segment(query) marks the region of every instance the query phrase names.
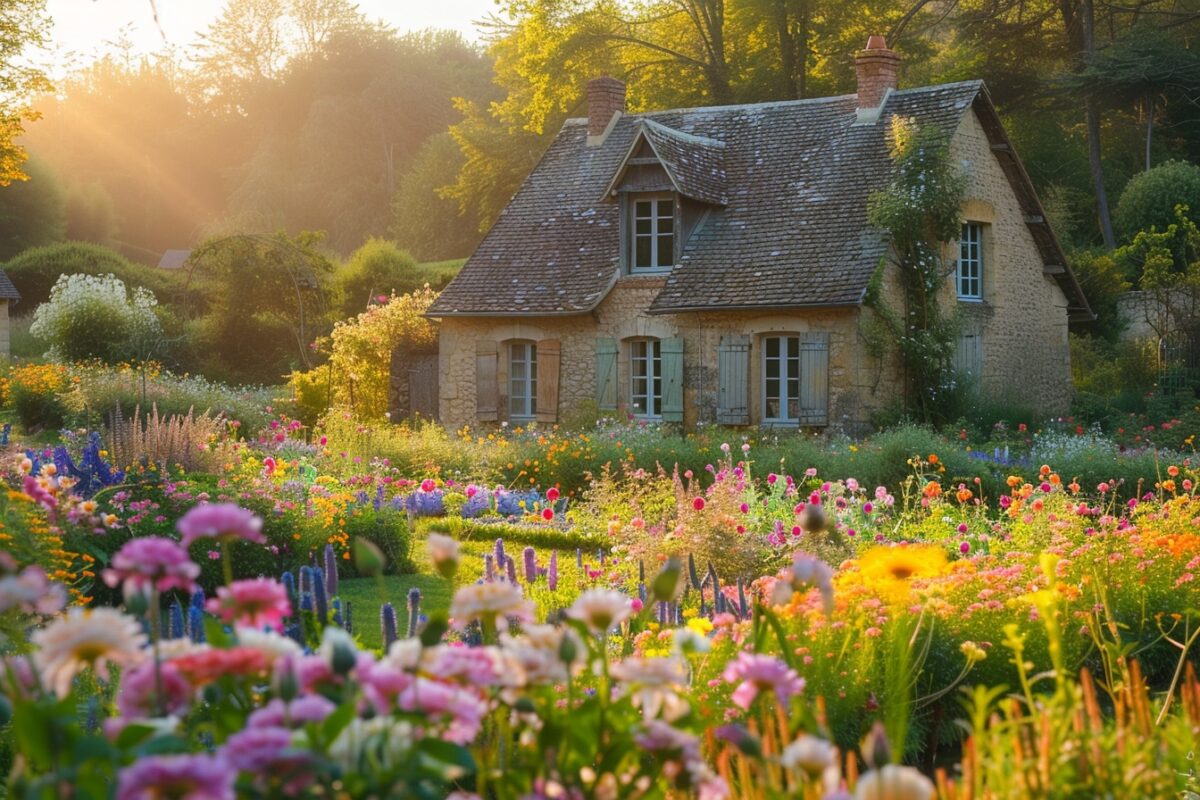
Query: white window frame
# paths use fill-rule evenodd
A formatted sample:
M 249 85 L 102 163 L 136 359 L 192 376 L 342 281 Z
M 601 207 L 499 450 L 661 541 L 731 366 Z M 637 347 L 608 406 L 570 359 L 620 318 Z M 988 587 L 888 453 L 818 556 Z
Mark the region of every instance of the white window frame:
M 761 337 L 762 356 L 761 360 L 762 420 L 764 424 L 787 425 L 799 425 L 800 413 L 800 337 L 795 334 L 780 333 Z M 768 410 L 772 398 L 779 402 L 778 414 L 772 416 Z M 779 348 L 776 355 L 769 355 L 771 341 L 779 341 Z M 769 392 L 768 386 L 771 381 L 779 382 L 774 395 Z M 777 368 L 776 378 L 770 376 L 772 362 Z M 793 395 L 791 389 L 793 385 L 795 390 Z
M 629 197 L 629 272 L 636 274 L 660 273 L 669 271 L 674 265 L 678 228 L 676 213 L 679 207 L 676 198 L 670 194 L 636 194 Z M 645 238 L 649 238 L 650 250 L 650 265 L 638 265 L 638 241 Z M 660 264 L 659 246 L 664 236 L 670 236 L 670 250 L 667 264 Z M 639 223 L 643 221 L 648 221 L 650 231 L 646 233 L 639 233 Z M 671 212 L 667 215 L 662 213 L 662 203 L 671 203 Z M 639 207 L 643 204 L 649 204 L 649 215 L 641 215 Z M 663 232 L 664 223 L 669 223 L 670 230 Z
M 514 341 L 509 343 L 507 352 L 508 404 L 509 418 L 513 420 L 533 420 L 536 414 L 537 366 L 537 350 L 536 343 L 531 341 Z
M 647 419 L 660 419 L 662 414 L 663 390 L 662 357 L 661 340 L 656 338 L 642 338 L 629 341 L 630 382 L 629 387 L 630 407 L 635 417 Z
M 981 302 L 983 298 L 984 252 L 984 224 L 977 222 L 968 221 L 963 223 L 959 243 L 959 252 L 955 277 L 957 299 L 969 302 Z

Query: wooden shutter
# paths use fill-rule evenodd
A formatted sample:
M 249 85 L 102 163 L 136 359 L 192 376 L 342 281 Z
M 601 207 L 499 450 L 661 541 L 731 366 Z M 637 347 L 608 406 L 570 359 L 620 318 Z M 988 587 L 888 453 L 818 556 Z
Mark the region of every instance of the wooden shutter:
M 557 418 L 559 395 L 560 363 L 560 341 L 552 339 L 537 340 L 536 364 L 537 368 L 536 395 L 536 419 L 540 422 L 555 422 Z
M 727 425 L 746 425 L 750 424 L 749 398 L 750 337 L 741 335 L 722 336 L 718 349 L 718 383 L 717 423 Z
M 682 422 L 683 416 L 684 394 L 683 390 L 684 360 L 683 356 L 684 342 L 679 338 L 661 340 L 660 345 L 662 376 L 662 420 L 672 422 Z
M 494 421 L 498 420 L 499 390 L 497 374 L 498 346 L 496 342 L 477 341 L 476 372 L 476 397 L 477 419 L 481 421 Z
M 618 402 L 617 381 L 617 367 L 618 347 L 615 338 L 599 337 L 596 341 L 596 398 L 599 411 L 616 411 Z
M 800 336 L 800 389 L 798 421 L 800 425 L 828 425 L 828 415 L 829 342 L 827 334 L 819 333 Z

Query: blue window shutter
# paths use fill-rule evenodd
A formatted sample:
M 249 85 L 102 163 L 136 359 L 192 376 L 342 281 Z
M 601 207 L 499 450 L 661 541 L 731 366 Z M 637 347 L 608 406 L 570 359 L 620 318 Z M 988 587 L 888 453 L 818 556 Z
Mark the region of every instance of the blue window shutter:
M 615 338 L 600 337 L 596 338 L 596 398 L 599 411 L 615 411 L 617 407 L 617 365 L 618 347 Z
M 749 398 L 750 337 L 742 335 L 723 336 L 718 347 L 718 390 L 717 423 L 727 425 L 746 425 L 750 424 Z
M 684 372 L 684 343 L 682 338 L 661 339 L 662 391 L 662 420 L 672 422 L 682 422 L 684 402 L 683 380 Z

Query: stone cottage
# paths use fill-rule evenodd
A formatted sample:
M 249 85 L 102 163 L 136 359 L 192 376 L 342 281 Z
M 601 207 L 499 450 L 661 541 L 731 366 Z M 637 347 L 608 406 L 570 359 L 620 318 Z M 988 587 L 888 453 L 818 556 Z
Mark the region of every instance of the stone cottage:
M 4 271 L 0 268 L 0 358 L 7 358 L 11 355 L 10 307 L 20 301 L 20 294 Z
M 961 322 L 956 367 L 991 395 L 1033 403 L 1049 413 L 1065 409 L 1071 394 L 1067 324 L 1093 316 L 982 82 L 973 81 L 898 90 L 899 57 L 877 36 L 856 57 L 858 92 L 846 96 L 772 103 L 626 113 L 624 84 L 602 77 L 588 85 L 588 118 L 568 120 L 479 247 L 429 312 L 440 320 L 439 409 L 443 423 L 554 421 L 589 403 L 606 412 L 663 421 L 800 427 L 861 424 L 896 398 L 902 382 L 895 358 L 872 355 L 862 328 L 866 285 L 888 251 L 888 241 L 866 221 L 869 195 L 887 184 L 891 172 L 888 135 L 895 114 L 944 129 L 969 184 L 960 241 L 948 252 L 944 308 L 957 303 Z

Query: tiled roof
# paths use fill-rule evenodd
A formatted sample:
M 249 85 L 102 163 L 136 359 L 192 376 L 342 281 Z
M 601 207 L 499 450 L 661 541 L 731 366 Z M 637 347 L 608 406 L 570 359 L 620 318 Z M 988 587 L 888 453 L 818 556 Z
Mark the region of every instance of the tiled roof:
M 775 308 L 858 304 L 885 249 L 884 237 L 866 223 L 869 193 L 885 186 L 892 169 L 886 140 L 891 116 L 899 114 L 952 133 L 966 110 L 980 97 L 991 108 L 979 80 L 891 92 L 876 124 L 856 124 L 856 96 L 629 114 L 619 119 L 602 145 L 588 147 L 586 120 L 569 120 L 473 255 L 435 303 L 430 314 L 570 314 L 590 311 L 603 299 L 619 275 L 619 206 L 602 198 L 640 134 L 644 134 L 681 192 L 702 193 L 714 207 L 687 243 L 650 311 L 664 313 L 703 308 Z
M 0 299 L 10 300 L 15 302 L 20 300 L 20 294 L 3 269 L 0 269 Z

